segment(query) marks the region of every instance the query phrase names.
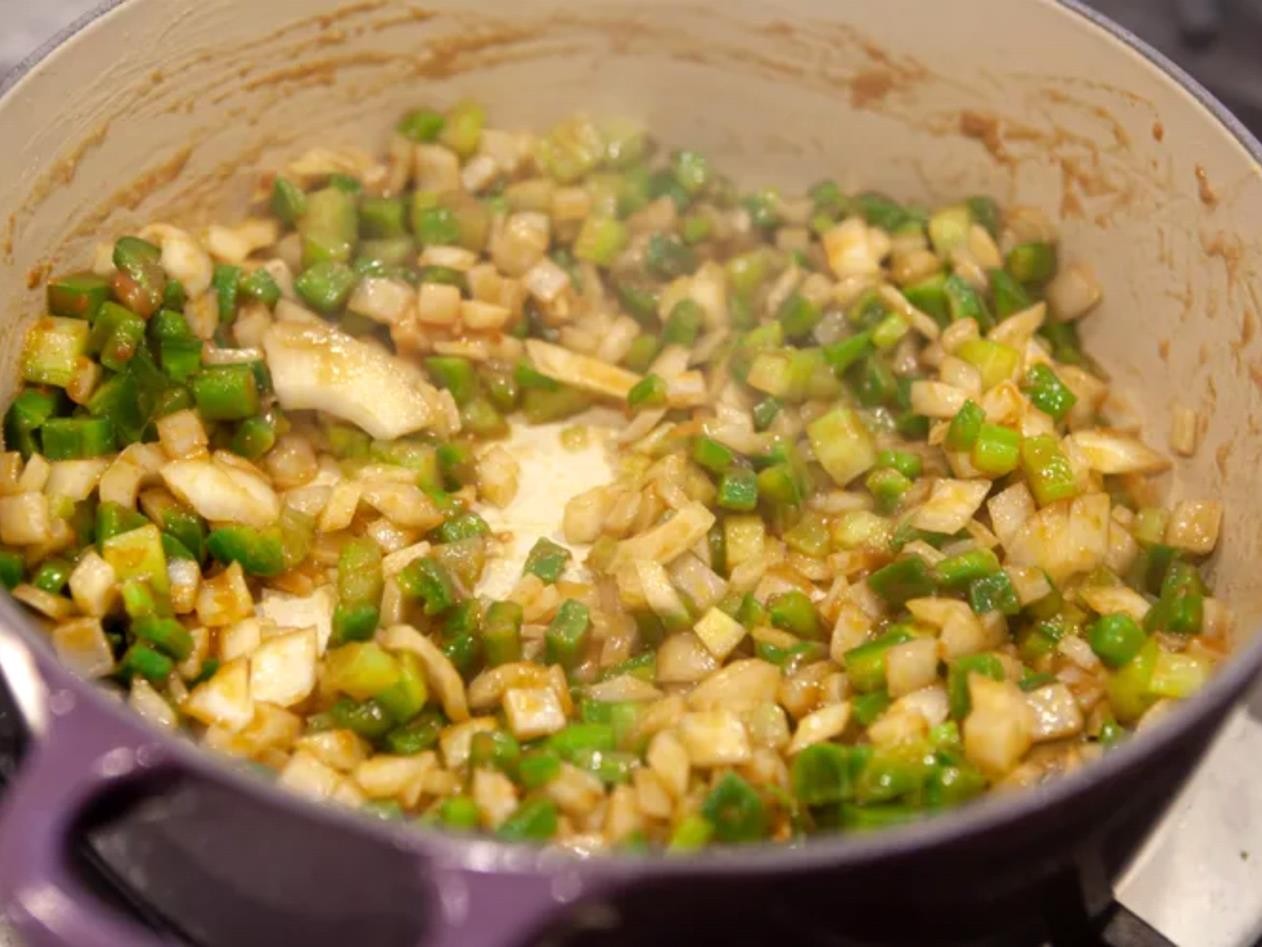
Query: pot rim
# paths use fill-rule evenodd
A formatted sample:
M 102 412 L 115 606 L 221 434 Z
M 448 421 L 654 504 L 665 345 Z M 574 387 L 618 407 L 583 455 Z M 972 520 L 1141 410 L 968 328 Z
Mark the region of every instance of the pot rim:
M 1041 785 L 1009 795 L 983 797 L 980 801 L 913 823 L 868 834 L 816 836 L 798 845 L 770 844 L 665 857 L 619 853 L 586 858 L 483 837 L 464 837 L 434 829 L 394 826 L 333 804 L 316 802 L 288 791 L 231 764 L 230 759 L 157 729 L 92 683 L 73 674 L 57 660 L 45 638 L 12 598 L 0 595 L 0 634 L 12 633 L 43 656 L 45 688 L 69 688 L 96 713 L 104 714 L 135 733 L 137 743 L 160 743 L 171 759 L 191 773 L 295 810 L 307 818 L 379 837 L 382 842 L 439 858 L 444 866 L 475 871 L 548 874 L 580 868 L 586 875 L 611 877 L 738 874 L 783 871 L 795 872 L 903 857 L 997 831 L 1046 809 L 1065 806 L 1094 786 L 1140 767 L 1169 748 L 1196 723 L 1221 712 L 1241 694 L 1262 666 L 1262 628 L 1239 650 L 1208 686 L 1142 735 L 1110 751 L 1102 759 Z M 1126 28 L 1078 0 L 1038 0 L 1086 21 L 1084 27 L 1105 33 L 1174 81 L 1238 141 L 1257 167 L 1262 168 L 1262 144 L 1224 105 L 1181 67 Z M 127 0 L 104 0 L 23 58 L 0 82 L 0 101 L 13 92 L 22 80 L 69 40 Z

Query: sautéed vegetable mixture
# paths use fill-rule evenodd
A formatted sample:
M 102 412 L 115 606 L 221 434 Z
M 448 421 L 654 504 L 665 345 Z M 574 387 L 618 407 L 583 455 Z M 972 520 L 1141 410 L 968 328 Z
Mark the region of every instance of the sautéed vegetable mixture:
M 396 818 L 591 851 L 778 840 L 897 824 L 1084 765 L 1201 688 L 1228 651 L 1231 619 L 1200 573 L 1220 531 L 1220 503 L 1190 496 L 1162 505 L 1151 477 L 1169 467 L 1111 397 L 1106 372 L 1079 346 L 1078 327 L 1100 300 L 1099 284 L 1037 211 L 975 196 L 930 211 L 821 181 L 803 195 L 741 190 L 697 151 L 663 149 L 631 123 L 573 118 L 540 135 L 489 128 L 477 103 L 404 116 L 380 159 L 352 148 L 316 147 L 261 183 L 255 217 L 194 231 L 156 222 L 101 248 L 90 269 L 53 279 L 20 356 L 23 385 L 6 412 L 0 470 L 0 578 L 40 618 L 63 661 L 114 690 L 149 721 L 267 769 L 292 790 Z M 564 422 L 563 444 L 582 445 L 593 409 L 622 413 L 609 435 L 614 477 L 571 498 L 554 535 L 540 535 L 503 595 L 486 595 L 482 574 L 507 548 L 486 520 L 515 498 L 521 468 L 505 439 L 516 426 Z M 1194 451 L 1196 417 L 1181 416 L 1173 448 Z

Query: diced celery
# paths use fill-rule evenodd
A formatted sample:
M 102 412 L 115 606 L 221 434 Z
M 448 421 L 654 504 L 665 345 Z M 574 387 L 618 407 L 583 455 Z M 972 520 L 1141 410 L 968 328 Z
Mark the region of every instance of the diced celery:
M 870 469 L 876 462 L 876 451 L 872 436 L 857 413 L 850 408 L 838 407 L 811 422 L 806 429 L 817 460 L 834 481 L 843 487 L 856 477 Z
M 41 317 L 28 331 L 21 358 L 22 380 L 31 383 L 66 387 L 74 377 L 80 359 L 87 355 L 90 327 L 84 319 L 52 316 Z

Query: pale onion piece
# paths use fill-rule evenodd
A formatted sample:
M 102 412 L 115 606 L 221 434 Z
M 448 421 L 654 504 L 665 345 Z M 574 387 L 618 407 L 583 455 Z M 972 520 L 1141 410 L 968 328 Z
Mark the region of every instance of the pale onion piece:
M 520 661 L 507 663 L 483 670 L 469 684 L 467 690 L 467 701 L 470 708 L 476 711 L 486 711 L 498 706 L 508 689 L 526 689 L 546 687 L 550 685 L 550 672 L 540 664 L 530 661 Z
M 199 415 L 191 409 L 185 409 L 165 416 L 155 422 L 160 444 L 169 457 L 176 459 L 184 459 L 206 455 L 209 442 L 207 433 Z
M 1024 351 L 1028 343 L 1046 319 L 1046 304 L 1040 301 L 1003 319 L 986 335 L 989 340 L 1006 345 L 1018 351 Z
M 906 698 L 902 698 L 890 706 L 878 719 L 868 726 L 866 734 L 869 741 L 876 747 L 893 747 L 924 740 L 928 733 L 928 724 L 923 715 L 905 703 Z
M 378 481 L 364 484 L 361 500 L 401 527 L 422 530 L 427 530 L 441 524 L 444 518 L 428 495 L 415 484 Z
M 0 540 L 7 544 L 19 546 L 36 545 L 47 541 L 51 536 L 52 526 L 47 495 L 34 491 L 27 491 L 8 496 L 0 497 Z
M 938 641 L 940 655 L 947 660 L 984 651 L 997 646 L 1002 638 L 1002 629 L 989 628 L 969 607 L 967 603 L 958 600 L 937 598 L 914 599 L 906 603 L 907 608 L 917 619 L 940 629 Z
M 138 236 L 161 247 L 160 264 L 167 276 L 180 282 L 190 298 L 198 296 L 210 287 L 213 275 L 213 261 L 205 249 L 185 230 L 164 223 L 155 223 L 142 228 Z
M 976 222 L 969 226 L 965 246 L 971 255 L 982 268 L 989 269 L 1001 268 L 1003 264 L 1002 257 L 994 239 L 986 228 Z
M 1110 507 L 1111 501 L 1106 493 L 1088 493 L 1075 498 L 1070 506 L 1068 543 L 1071 548 L 1075 567 L 1080 571 L 1088 571 L 1102 565 L 1109 549 Z
M 1056 318 L 1061 321 L 1075 320 L 1087 314 L 1101 301 L 1102 293 L 1098 280 L 1090 266 L 1082 262 L 1061 266 L 1046 288 L 1046 295 Z
M 839 610 L 831 633 L 829 654 L 833 661 L 839 664 L 843 664 L 845 652 L 863 643 L 867 638 L 873 623 L 873 618 L 860 608 L 849 602 L 843 602 Z
M 1084 726 L 1083 712 L 1073 694 L 1064 683 L 1053 683 L 1027 693 L 1024 698 L 1033 715 L 1033 726 L 1031 734 L 1034 743 L 1038 743 L 1067 738 L 1080 733 Z
M 353 520 L 363 493 L 364 485 L 358 481 L 341 481 L 332 488 L 320 513 L 317 525 L 320 532 L 336 532 L 348 528 Z
M 1147 446 L 1137 438 L 1119 432 L 1102 429 L 1090 430 L 1081 430 L 1069 435 L 1066 440 L 1074 445 L 1091 469 L 1104 474 L 1153 473 L 1164 471 L 1170 465 L 1167 459 Z
M 923 540 L 914 540 L 903 546 L 903 554 L 920 556 L 929 566 L 934 566 L 946 558 L 946 555 Z M 975 524 L 976 521 L 969 521 Z
M 173 461 L 163 466 L 159 472 L 164 483 L 180 500 L 190 506 L 200 515 L 212 523 L 228 522 L 260 527 L 272 524 L 279 516 L 280 504 L 275 492 L 263 477 L 227 462 L 218 454 L 211 458 L 194 458 Z
M 570 287 L 570 279 L 568 273 L 549 258 L 543 257 L 530 268 L 522 277 L 522 283 L 530 295 L 546 305 L 554 302 Z
M 613 566 L 640 559 L 649 559 L 664 564 L 668 564 L 690 549 L 709 532 L 715 521 L 715 515 L 700 503 L 694 502 L 676 511 L 673 516 L 654 527 L 619 543 L 613 558 Z
M 137 675 L 132 678 L 128 700 L 130 708 L 152 724 L 163 729 L 173 730 L 177 727 L 178 718 L 175 710 L 159 692 L 143 677 Z
M 45 457 L 39 454 L 33 454 L 25 465 L 17 483 L 18 490 L 36 492 L 43 491 L 51 474 L 51 464 Z
M 688 707 L 693 710 L 734 709 L 765 703 L 775 703 L 783 677 L 780 669 L 774 665 L 757 658 L 735 660 L 710 674 L 686 696 Z
M 981 506 L 990 490 L 991 482 L 984 479 L 966 480 L 940 479 L 934 482 L 929 497 L 913 514 L 911 522 L 916 528 L 937 533 L 953 534 L 963 529 Z
M 216 636 L 220 661 L 229 661 L 239 657 L 248 657 L 259 645 L 262 639 L 262 623 L 259 618 L 249 617 L 228 626 L 220 628 Z
M 248 218 L 235 227 L 213 224 L 208 227 L 205 236 L 205 246 L 212 256 L 222 262 L 235 265 L 241 264 L 255 251 L 274 244 L 279 237 L 279 223 L 273 218 Z
M 528 741 L 555 733 L 566 726 L 567 720 L 556 693 L 549 686 L 532 688 L 513 688 L 506 691 L 503 697 L 503 705 L 506 719 L 513 734 L 518 740 Z
M 624 400 L 632 387 L 641 380 L 640 376 L 633 372 L 537 339 L 527 339 L 526 351 L 534 367 L 543 375 L 573 387 L 608 397 Z
M 181 708 L 184 713 L 205 724 L 220 726 L 232 732 L 238 732 L 247 726 L 253 718 L 255 709 L 250 687 L 250 675 L 248 662 L 244 659 L 237 659 L 223 664 L 210 679 L 194 688 L 189 694 Z
M 469 758 L 473 737 L 479 732 L 491 732 L 500 728 L 495 717 L 475 717 L 444 727 L 439 736 L 439 746 L 445 766 L 450 769 L 457 769 L 465 765 Z
M 431 548 L 428 542 L 422 541 L 391 553 L 383 558 L 383 574 L 388 577 L 396 575 L 411 562 L 428 554 Z
M 484 829 L 497 829 L 517 807 L 518 802 L 516 786 L 508 776 L 498 770 L 479 767 L 473 773 L 471 787 L 471 795 L 478 810 L 480 823 Z
M 784 709 L 776 704 L 768 702 L 742 708 L 738 711 L 756 755 L 759 749 L 770 749 L 779 752 L 788 747 L 791 739 L 788 715 Z
M 786 751 L 790 755 L 796 754 L 808 746 L 829 740 L 841 734 L 845 729 L 849 721 L 851 707 L 849 702 L 844 701 L 823 707 L 804 717 L 800 720 Z
M 947 353 L 952 353 L 967 341 L 979 338 L 979 330 L 976 320 L 970 319 L 962 319 L 952 323 L 942 331 L 940 340 L 943 351 Z
M 440 194 L 461 189 L 459 159 L 453 151 L 440 145 L 422 143 L 415 146 L 414 153 L 414 176 L 417 190 Z
M 459 288 L 451 285 L 430 282 L 421 284 L 417 299 L 416 317 L 419 322 L 428 326 L 454 326 L 459 319 L 462 301 Z
M 59 660 L 77 674 L 89 679 L 102 677 L 112 672 L 115 665 L 113 653 L 98 617 L 76 619 L 56 626 L 51 633 L 52 644 Z
M 66 394 L 72 402 L 81 405 L 87 405 L 98 386 L 103 376 L 103 370 L 100 364 L 83 355 L 75 359 L 73 372 L 65 387 Z
M 117 271 L 113 261 L 114 243 L 98 243 L 94 246 L 91 269 L 95 275 L 110 277 Z
M 319 801 L 331 799 L 338 790 L 343 778 L 339 772 L 318 759 L 315 755 L 304 749 L 300 749 L 292 755 L 277 777 L 277 784 L 306 797 Z
M 416 304 L 417 293 L 410 285 L 402 281 L 378 277 L 365 277 L 357 283 L 348 300 L 347 307 L 350 311 L 385 325 L 392 325 L 411 316 Z
M 342 778 L 333 791 L 332 795 L 328 797 L 330 802 L 349 808 L 356 809 L 362 807 L 367 800 L 354 782 L 349 778 Z
M 81 557 L 69 577 L 68 584 L 71 596 L 79 610 L 86 615 L 100 618 L 110 612 L 118 596 L 115 569 L 90 547 Z
M 376 185 L 385 180 L 386 170 L 369 152 L 350 146 L 340 146 L 336 148 L 317 146 L 309 149 L 286 165 L 285 176 L 293 179 L 304 188 L 334 174 L 344 174 L 359 179 L 366 185 Z
M 317 313 L 305 308 L 292 299 L 283 298 L 275 305 L 274 314 L 277 321 L 318 327 L 324 323 Z M 209 297 L 213 304 L 213 295 Z
M 321 586 L 306 596 L 295 596 L 265 588 L 258 609 L 259 616 L 273 623 L 278 627 L 291 628 L 315 628 L 318 652 L 323 654 L 332 631 L 332 620 L 335 604 L 335 596 L 332 585 Z
M 652 560 L 635 560 L 633 564 L 639 583 L 639 588 L 648 607 L 663 623 L 669 629 L 677 628 L 687 623 L 688 611 L 677 591 L 671 583 L 665 568 L 659 563 Z
M 106 458 L 91 458 L 87 459 L 56 461 L 51 463 L 43 490 L 49 497 L 63 497 L 74 502 L 79 502 L 88 498 L 97 485 L 109 462 Z
M 1013 381 L 1005 379 L 986 392 L 979 403 L 988 422 L 1010 426 L 1019 423 L 1026 412 L 1027 404 L 1019 388 Z
M 949 698 L 945 687 L 940 683 L 924 687 L 903 696 L 894 702 L 892 707 L 915 713 L 922 717 L 929 727 L 937 726 L 945 721 L 949 715 Z
M 630 836 L 642 830 L 644 819 L 638 805 L 637 792 L 631 785 L 621 784 L 613 787 L 607 803 L 603 825 L 605 838 L 615 844 L 625 841 Z
M 672 583 L 688 598 L 696 609 L 707 609 L 716 604 L 727 593 L 728 583 L 694 553 L 686 553 L 674 561 L 669 570 Z
M 103 473 L 98 486 L 98 497 L 103 502 L 112 502 L 134 509 L 138 490 L 141 486 L 154 481 L 168 459 L 159 445 L 135 443 L 125 448 Z
M 196 610 L 200 623 L 209 627 L 220 627 L 233 624 L 252 614 L 254 605 L 249 588 L 245 581 L 244 573 L 239 563 L 234 562 L 221 572 L 202 581 L 197 593 Z
M 1101 615 L 1116 613 L 1125 614 L 1141 623 L 1151 607 L 1147 599 L 1135 590 L 1123 585 L 1111 586 L 1085 584 L 1079 588 L 1079 596 L 1092 610 Z
M 889 648 L 885 659 L 887 687 L 890 695 L 897 698 L 932 684 L 937 679 L 938 657 L 938 642 L 931 638 L 920 638 Z
M 666 395 L 669 406 L 673 408 L 681 408 L 698 407 L 706 404 L 708 397 L 704 375 L 699 371 L 691 370 L 675 376 L 668 380 L 666 384 Z
M 1138 557 L 1140 550 L 1128 527 L 1120 522 L 1118 518 L 1119 511 L 1126 508 L 1114 507 L 1112 521 L 1109 526 L 1109 545 L 1104 564 L 1117 575 L 1127 573 Z
M 492 260 L 501 273 L 511 277 L 521 277 L 545 255 L 550 241 L 550 221 L 546 215 L 535 211 L 523 211 L 512 214 L 492 228 L 489 247 Z
M 571 816 L 583 816 L 592 811 L 604 797 L 604 786 L 594 774 L 580 769 L 569 763 L 563 763 L 556 777 L 547 783 L 543 791 L 562 811 Z
M 718 666 L 717 662 L 693 632 L 685 631 L 666 638 L 658 648 L 655 657 L 656 667 L 655 678 L 658 683 L 672 684 L 697 682 L 709 675 Z
M 1217 545 L 1223 514 L 1223 507 L 1220 502 L 1208 500 L 1183 500 L 1176 504 L 1170 515 L 1165 535 L 1165 543 L 1198 555 L 1208 555 Z
M 198 563 L 191 560 L 169 558 L 167 562 L 167 572 L 170 585 L 170 597 L 172 609 L 176 615 L 186 614 L 195 610 L 197 593 L 201 583 L 201 572 Z
M 317 646 L 316 633 L 314 628 L 304 628 L 272 636 L 263 640 L 250 656 L 250 691 L 255 700 L 268 702 L 283 707 L 290 707 L 304 700 L 313 691 L 316 680 Z
M 709 710 L 685 713 L 679 721 L 678 732 L 692 765 L 702 767 L 738 765 L 749 760 L 751 751 L 748 735 L 739 716 L 730 710 Z
M 709 652 L 721 662 L 737 647 L 747 634 L 746 628 L 726 613 L 712 606 L 694 626 L 694 632 Z
M 28 583 L 22 583 L 12 589 L 11 594 L 13 598 L 32 609 L 55 621 L 63 621 L 75 613 L 75 606 L 71 600 L 62 596 L 53 594 Z
M 584 692 L 589 699 L 605 702 L 637 702 L 657 700 L 662 697 L 662 691 L 640 677 L 628 673 L 615 676 L 588 686 Z
M 822 234 L 823 247 L 831 269 L 838 278 L 875 275 L 879 272 L 881 255 L 878 247 L 872 237 L 872 232 L 861 218 L 851 216 Z
M 425 669 L 427 680 L 449 719 L 457 723 L 470 719 L 464 685 L 459 673 L 440 649 L 413 627 L 406 625 L 396 625 L 379 634 L 382 645 L 393 650 L 408 650 L 418 655 Z
M 1000 543 L 1006 546 L 1016 537 L 1028 520 L 1035 515 L 1037 509 L 1032 495 L 1025 483 L 1016 483 L 987 500 L 987 509 L 990 516 L 992 528 Z
M 294 280 L 293 273 L 288 263 L 278 257 L 274 257 L 259 264 L 259 269 L 265 270 L 277 284 L 282 296 L 286 299 L 291 300 L 295 299 Z
M 475 300 L 462 300 L 460 306 L 460 320 L 468 329 L 476 331 L 484 331 L 502 329 L 510 320 L 513 314 L 506 306 Z
M 420 754 L 403 756 L 387 754 L 378 754 L 364 760 L 355 767 L 352 777 L 357 785 L 367 797 L 374 799 L 394 798 L 406 807 L 414 806 L 420 798 L 424 779 L 430 769 L 436 765 L 433 755 Z
M 1057 643 L 1057 651 L 1078 667 L 1085 671 L 1097 671 L 1102 664 L 1086 640 L 1075 635 L 1066 635 Z
M 1199 417 L 1196 411 L 1183 405 L 1175 404 L 1171 410 L 1170 441 L 1171 449 L 1182 456 L 1189 457 L 1195 454 L 1197 446 L 1199 430 Z
M 949 419 L 954 417 L 967 399 L 967 392 L 940 382 L 917 380 L 912 383 L 910 393 L 912 410 L 916 413 L 932 418 Z
M 648 745 L 645 759 L 650 769 L 657 776 L 665 790 L 676 800 L 682 799 L 686 793 L 691 764 L 687 750 L 673 730 L 662 730 L 653 736 Z
M 335 729 L 303 735 L 296 740 L 297 750 L 308 752 L 327 765 L 343 772 L 350 772 L 366 759 L 371 751 L 371 747 L 361 738 L 349 729 Z M 418 755 L 434 758 L 432 750 Z
M 331 327 L 277 323 L 264 336 L 264 347 L 278 400 L 285 411 L 321 410 L 357 425 L 372 437 L 391 440 L 434 424 L 434 416 L 424 390 L 413 374 L 401 367 L 402 363 L 380 348 L 359 341 Z
M 511 504 L 517 493 L 519 484 L 520 466 L 511 453 L 501 446 L 496 445 L 484 452 L 478 460 L 478 483 L 480 495 L 493 505 L 502 509 Z
M 203 626 L 196 626 L 188 629 L 192 645 L 187 655 L 176 664 L 176 671 L 182 682 L 192 680 L 198 677 L 203 669 L 204 663 L 210 656 L 211 631 Z M 172 692 L 171 696 L 178 703 L 187 694 Z M 189 563 L 196 568 L 197 563 Z
M 562 523 L 563 532 L 568 542 L 578 544 L 594 542 L 601 534 L 606 519 L 616 498 L 614 490 L 609 485 L 599 485 L 574 496 L 566 503 Z
M 1043 572 L 1035 568 L 1029 567 L 1006 566 L 1004 570 L 1008 575 L 1020 604 L 1024 606 L 1040 600 L 1052 592 L 1052 586 Z
M 469 271 L 477 264 L 479 259 L 476 253 L 460 246 L 442 245 L 427 245 L 420 254 L 417 261 L 420 266 L 440 266 L 465 272 Z
M 460 172 L 461 183 L 464 189 L 471 193 L 479 193 L 489 187 L 499 177 L 499 169 L 494 159 L 484 154 L 478 154 L 469 159 Z
M 926 339 L 934 340 L 939 338 L 942 330 L 933 318 L 913 305 L 897 287 L 884 283 L 878 287 L 877 293 L 879 297 L 891 310 L 900 314 L 906 319 L 913 329 Z
M 1034 714 L 1019 688 L 1009 681 L 995 681 L 976 673 L 969 675 L 968 684 L 972 708 L 963 725 L 963 742 L 966 757 L 984 773 L 993 777 L 1001 777 L 1016 765 L 1032 745 L 1035 728 Z
M 941 382 L 963 391 L 971 398 L 980 399 L 982 391 L 982 381 L 980 373 L 976 367 L 971 364 L 948 354 L 941 361 L 939 368 L 939 374 Z

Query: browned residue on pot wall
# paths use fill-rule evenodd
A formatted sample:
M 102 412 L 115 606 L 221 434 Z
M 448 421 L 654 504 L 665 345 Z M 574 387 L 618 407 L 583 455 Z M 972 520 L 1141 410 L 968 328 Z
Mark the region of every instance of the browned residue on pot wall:
M 1216 193 L 1210 184 L 1206 171 L 1199 163 L 1195 167 L 1195 173 L 1198 189 L 1198 196 L 1201 202 L 1208 207 L 1212 207 L 1217 204 L 1218 198 Z

